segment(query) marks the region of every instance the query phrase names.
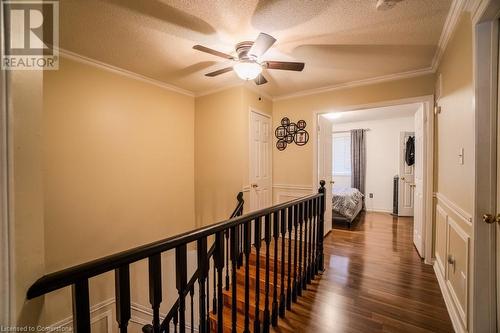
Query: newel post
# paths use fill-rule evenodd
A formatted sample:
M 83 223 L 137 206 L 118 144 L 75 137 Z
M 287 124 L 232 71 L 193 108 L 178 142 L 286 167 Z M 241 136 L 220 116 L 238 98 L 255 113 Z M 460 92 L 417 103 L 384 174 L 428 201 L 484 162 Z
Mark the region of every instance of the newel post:
M 320 187 L 318 191 L 322 195 L 320 199 L 320 205 L 319 218 L 317 238 L 317 246 L 319 265 L 319 270 L 324 272 L 324 249 L 323 245 L 324 235 L 324 220 L 326 205 L 326 194 L 325 181 L 321 179 L 320 183 Z

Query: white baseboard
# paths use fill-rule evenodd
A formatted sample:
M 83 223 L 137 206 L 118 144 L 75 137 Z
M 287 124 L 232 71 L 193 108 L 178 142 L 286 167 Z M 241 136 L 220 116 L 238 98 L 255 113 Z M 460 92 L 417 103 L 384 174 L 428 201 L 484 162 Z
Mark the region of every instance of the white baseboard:
M 441 292 L 443 296 L 447 309 L 449 315 L 455 332 L 460 333 L 466 333 L 468 332 L 463 326 L 461 322 L 459 314 L 455 306 L 451 295 L 446 284 L 445 280 L 437 266 L 437 261 L 434 261 L 433 268 L 439 284 Z
M 392 210 L 389 210 L 381 208 L 369 208 L 365 207 L 365 211 L 368 212 L 384 213 L 388 213 L 391 214 L 392 212 Z

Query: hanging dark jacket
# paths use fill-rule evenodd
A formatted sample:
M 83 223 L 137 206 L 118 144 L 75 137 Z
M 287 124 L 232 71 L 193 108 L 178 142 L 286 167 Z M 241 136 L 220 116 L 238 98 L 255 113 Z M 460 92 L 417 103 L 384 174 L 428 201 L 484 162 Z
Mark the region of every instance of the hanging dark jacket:
M 407 139 L 406 146 L 405 162 L 406 162 L 408 166 L 412 166 L 415 162 L 415 137 L 411 136 Z

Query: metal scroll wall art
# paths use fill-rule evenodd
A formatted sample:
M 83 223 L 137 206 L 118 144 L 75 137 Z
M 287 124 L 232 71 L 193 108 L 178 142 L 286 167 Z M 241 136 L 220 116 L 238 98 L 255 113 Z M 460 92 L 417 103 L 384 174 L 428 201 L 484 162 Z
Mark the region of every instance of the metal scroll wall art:
M 299 146 L 303 146 L 308 143 L 309 137 L 309 133 L 305 130 L 306 124 L 305 120 L 300 120 L 296 123 L 291 122 L 289 118 L 285 117 L 281 119 L 281 125 L 277 127 L 275 131 L 275 135 L 278 140 L 276 144 L 277 149 L 281 151 L 285 149 L 290 144 L 294 143 Z

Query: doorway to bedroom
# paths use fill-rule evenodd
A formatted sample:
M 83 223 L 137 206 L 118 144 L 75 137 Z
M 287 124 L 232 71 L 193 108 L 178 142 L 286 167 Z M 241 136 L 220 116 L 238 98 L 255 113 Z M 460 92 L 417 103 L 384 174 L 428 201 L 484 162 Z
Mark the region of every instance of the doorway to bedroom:
M 368 106 L 352 109 L 318 114 L 317 123 L 318 127 L 317 148 L 318 177 L 327 181 L 330 207 L 331 215 L 331 228 L 355 230 L 358 224 L 370 222 L 370 227 L 377 228 L 376 220 L 394 216 L 395 221 L 408 221 L 411 225 L 413 243 L 420 257 L 425 258 L 426 248 L 429 255 L 428 262 L 431 258 L 432 226 L 432 212 L 428 212 L 432 202 L 432 125 L 429 121 L 429 114 L 432 118 L 432 99 L 425 100 L 412 100 L 406 103 L 387 103 L 387 105 Z M 428 243 L 426 247 L 426 233 L 430 234 Z

